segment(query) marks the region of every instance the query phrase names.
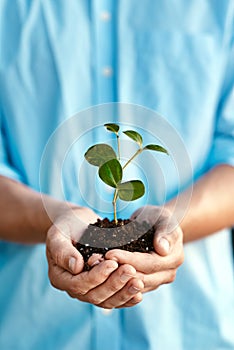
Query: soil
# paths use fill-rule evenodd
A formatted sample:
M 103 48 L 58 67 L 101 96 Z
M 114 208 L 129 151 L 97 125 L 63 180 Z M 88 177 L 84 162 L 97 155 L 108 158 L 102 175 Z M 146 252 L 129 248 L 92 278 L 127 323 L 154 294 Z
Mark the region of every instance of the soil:
M 96 223 L 89 225 L 79 242 L 75 243 L 75 246 L 82 255 L 85 263 L 84 270 L 90 270 L 90 267 L 87 262 L 90 256 L 94 253 L 99 253 L 105 256 L 106 252 L 112 249 L 120 249 L 132 252 L 142 252 L 146 253 L 154 250 L 153 244 L 154 228 L 150 227 L 147 222 L 140 223 L 136 221 L 118 219 L 118 223 L 117 226 L 114 220 L 111 221 L 106 218 L 102 220 L 98 219 Z

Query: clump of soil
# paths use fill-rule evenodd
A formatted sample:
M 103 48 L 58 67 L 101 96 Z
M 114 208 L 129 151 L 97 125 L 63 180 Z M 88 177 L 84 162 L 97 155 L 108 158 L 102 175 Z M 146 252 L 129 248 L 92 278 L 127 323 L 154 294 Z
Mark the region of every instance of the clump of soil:
M 90 224 L 79 241 L 75 245 L 76 247 L 83 257 L 85 263 L 84 270 L 89 270 L 90 268 L 87 262 L 90 256 L 94 253 L 98 253 L 104 256 L 106 252 L 112 249 L 120 249 L 132 252 L 149 252 L 154 250 L 153 244 L 154 228 L 152 227 L 145 221 L 140 223 L 136 221 L 118 219 L 117 226 L 114 220 L 111 221 L 106 218 L 102 220 L 98 219 L 96 223 Z

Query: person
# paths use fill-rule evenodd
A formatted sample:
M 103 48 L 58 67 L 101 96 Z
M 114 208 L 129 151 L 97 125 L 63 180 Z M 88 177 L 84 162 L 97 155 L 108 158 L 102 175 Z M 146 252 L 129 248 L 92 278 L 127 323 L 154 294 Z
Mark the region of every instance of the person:
M 230 228 L 234 222 L 234 30 L 234 6 L 231 0 L 219 2 L 207 0 L 187 2 L 183 0 L 171 3 L 162 0 L 141 2 L 125 1 L 65 1 L 24 0 L 11 2 L 0 0 L 1 41 L 0 78 L 1 89 L 0 140 L 0 238 L 0 349 L 33 349 L 156 349 L 171 350 L 232 349 L 234 345 L 233 323 L 234 319 L 234 286 Z M 156 227 L 154 242 L 155 252 L 151 254 L 113 250 L 107 253 L 104 261 L 96 265 L 95 256 L 91 262 L 94 266 L 89 272 L 82 272 L 83 260 L 72 243 L 73 234 L 82 235 L 82 225 L 96 220 L 98 214 L 73 195 L 75 188 L 67 177 L 63 180 L 67 195 L 66 202 L 51 195 L 54 178 L 47 180 L 47 188 L 41 199 L 39 177 L 41 157 L 47 142 L 60 123 L 74 114 L 91 106 L 109 102 L 123 102 L 141 105 L 159 112 L 178 132 L 188 151 L 194 172 L 194 186 L 191 201 L 185 216 L 171 232 Z M 155 202 L 143 210 L 143 216 L 153 223 L 159 209 Z M 80 218 L 80 226 L 73 227 L 73 212 Z M 170 199 L 166 205 L 165 216 L 171 209 L 175 200 Z M 134 215 L 138 217 L 142 212 L 140 208 Z M 186 258 L 183 264 L 183 249 Z M 49 271 L 49 280 L 47 276 L 47 263 Z

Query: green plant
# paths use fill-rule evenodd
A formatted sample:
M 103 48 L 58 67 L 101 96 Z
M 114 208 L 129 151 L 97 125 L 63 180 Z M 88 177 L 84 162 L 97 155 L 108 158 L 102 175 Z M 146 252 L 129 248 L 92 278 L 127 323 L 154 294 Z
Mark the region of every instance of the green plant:
M 160 145 L 150 144 L 143 146 L 143 140 L 141 135 L 137 132 L 133 130 L 127 130 L 122 132 L 138 144 L 138 149 L 126 163 L 122 166 L 120 162 L 120 152 L 119 129 L 119 125 L 112 123 L 108 123 L 104 125 L 106 129 L 116 135 L 117 143 L 117 155 L 112 147 L 104 143 L 97 144 L 90 147 L 85 154 L 85 159 L 92 165 L 97 166 L 100 179 L 106 184 L 114 188 L 113 201 L 112 200 L 114 215 L 114 220 L 117 225 L 118 221 L 117 218 L 116 203 L 118 198 L 125 201 L 133 201 L 143 196 L 145 192 L 145 187 L 142 181 L 138 180 L 134 180 L 122 182 L 123 174 L 124 169 L 141 153 L 146 150 L 161 152 L 168 154 L 167 150 Z

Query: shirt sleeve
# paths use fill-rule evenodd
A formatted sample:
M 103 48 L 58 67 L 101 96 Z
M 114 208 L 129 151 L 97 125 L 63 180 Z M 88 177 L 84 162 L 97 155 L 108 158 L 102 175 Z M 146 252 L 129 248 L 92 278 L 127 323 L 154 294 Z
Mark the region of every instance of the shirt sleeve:
M 234 38 L 233 36 L 231 43 L 226 67 L 225 72 L 225 76 L 221 93 L 221 97 L 218 105 L 217 112 L 217 118 L 214 133 L 214 138 L 212 147 L 209 159 L 209 167 L 213 167 L 219 164 L 228 164 L 234 166 Z
M 23 182 L 20 174 L 17 170 L 13 165 L 10 159 L 8 149 L 9 145 L 7 143 L 7 139 L 4 132 L 3 125 L 2 115 L 0 113 L 0 175 L 5 176 L 18 181 Z

